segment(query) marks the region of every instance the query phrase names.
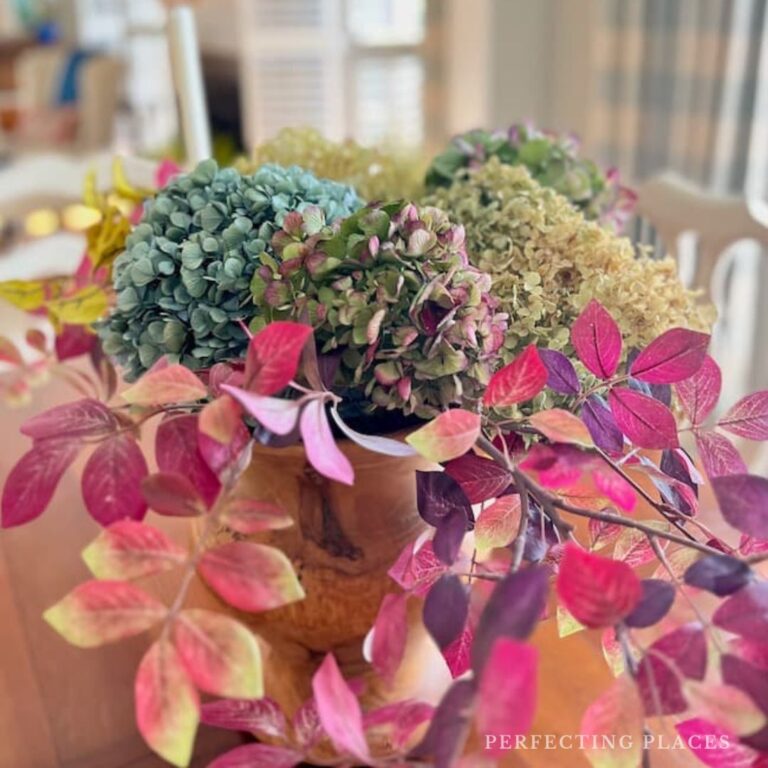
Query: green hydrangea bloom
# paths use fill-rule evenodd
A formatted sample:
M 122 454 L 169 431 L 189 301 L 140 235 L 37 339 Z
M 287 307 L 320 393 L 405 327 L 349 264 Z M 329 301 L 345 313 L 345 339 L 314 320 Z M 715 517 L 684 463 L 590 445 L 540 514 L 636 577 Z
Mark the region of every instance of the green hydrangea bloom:
M 249 341 L 240 321 L 249 322 L 256 311 L 251 300 L 250 283 L 257 265 L 270 253 L 273 234 L 281 228 L 287 214 L 312 206 L 321 210 L 330 222 L 347 216 L 363 205 L 355 191 L 349 186 L 322 179 L 301 168 L 266 165 L 247 176 L 232 168 L 220 169 L 213 160 L 201 162 L 193 172 L 177 177 L 146 203 L 142 219 L 126 240 L 126 250 L 115 259 L 114 270 L 116 305 L 99 329 L 105 352 L 124 366 L 126 380 L 133 380 L 164 355 L 192 369 L 204 369 L 220 361 L 241 358 Z

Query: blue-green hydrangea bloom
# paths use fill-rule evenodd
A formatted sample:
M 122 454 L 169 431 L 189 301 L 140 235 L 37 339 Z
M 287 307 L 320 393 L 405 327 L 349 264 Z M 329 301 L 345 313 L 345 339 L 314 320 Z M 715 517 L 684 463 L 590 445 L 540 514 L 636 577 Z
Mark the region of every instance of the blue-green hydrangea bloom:
M 248 176 L 232 168 L 220 169 L 212 159 L 200 163 L 193 172 L 177 177 L 145 204 L 144 216 L 127 239 L 125 250 L 114 263 L 115 307 L 99 329 L 104 350 L 124 367 L 125 378 L 132 381 L 153 365 L 163 355 L 190 368 L 203 369 L 221 361 L 242 358 L 249 339 L 240 322 L 248 323 L 256 312 L 249 287 L 256 267 L 271 256 L 273 234 L 281 229 L 286 214 L 313 206 L 319 207 L 329 222 L 347 216 L 363 206 L 353 187 L 319 178 L 297 166 L 264 165 Z

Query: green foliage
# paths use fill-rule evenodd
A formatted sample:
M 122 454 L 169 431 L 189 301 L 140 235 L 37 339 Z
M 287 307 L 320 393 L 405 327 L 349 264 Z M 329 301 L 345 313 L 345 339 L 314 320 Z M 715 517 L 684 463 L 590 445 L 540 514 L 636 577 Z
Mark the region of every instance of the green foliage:
M 115 308 L 99 329 L 105 351 L 124 366 L 126 379 L 133 380 L 163 355 L 192 369 L 206 368 L 219 361 L 243 357 L 248 338 L 239 321 L 249 321 L 255 312 L 250 300 L 250 282 L 261 257 L 270 252 L 272 235 L 282 226 L 286 215 L 313 205 L 331 221 L 348 215 L 363 204 L 351 187 L 321 179 L 298 167 L 263 166 L 249 176 L 232 169 L 219 169 L 214 161 L 204 161 L 190 174 L 179 176 L 147 202 L 141 221 L 126 240 L 126 249 L 114 263 Z
M 492 373 L 506 328 L 506 316 L 496 311 L 497 302 L 490 294 L 490 277 L 468 264 L 464 246 L 464 231 L 438 209 L 397 202 L 360 210 L 335 229 L 325 226 L 321 210 L 309 208 L 286 218 L 284 230 L 276 234 L 272 242 L 280 261 L 266 261 L 253 278 L 254 299 L 262 314 L 257 323 L 272 319 L 307 318 L 312 323 L 320 354 L 338 362 L 334 383 L 340 391 L 361 390 L 370 408 L 401 409 L 404 413 L 429 417 L 444 407 L 479 398 Z

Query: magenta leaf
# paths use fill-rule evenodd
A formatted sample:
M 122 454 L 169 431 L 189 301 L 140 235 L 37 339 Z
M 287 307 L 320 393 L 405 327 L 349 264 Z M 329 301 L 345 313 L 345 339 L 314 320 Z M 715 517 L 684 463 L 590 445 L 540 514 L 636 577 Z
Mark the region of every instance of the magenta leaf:
M 721 657 L 721 670 L 723 682 L 739 689 L 748 695 L 763 713 L 768 714 L 768 686 L 766 686 L 765 671 L 736 656 L 726 654 Z M 751 734 L 742 740 L 751 747 L 764 751 L 768 751 L 768 725 L 755 734 Z
M 303 758 L 302 754 L 286 747 L 255 743 L 237 747 L 222 755 L 209 764 L 208 768 L 265 768 L 293 768 L 301 763 Z
M 609 405 L 620 429 L 637 447 L 651 449 L 678 448 L 677 426 L 672 412 L 665 406 L 653 398 L 626 388 L 616 387 L 609 394 Z
M 738 436 L 751 440 L 768 440 L 768 389 L 747 395 L 734 405 L 718 422 L 718 426 Z
M 461 509 L 455 509 L 438 521 L 432 543 L 434 552 L 440 561 L 450 566 L 454 563 L 458 556 L 468 527 L 468 519 Z
M 710 480 L 722 476 L 738 474 L 747 474 L 748 470 L 746 465 L 738 451 L 726 437 L 714 431 L 703 431 L 696 434 L 696 445 L 705 473 Z
M 312 680 L 312 687 L 320 720 L 324 728 L 335 747 L 343 753 L 348 753 L 365 763 L 369 762 L 368 746 L 364 734 L 361 709 L 357 699 L 343 678 L 332 654 L 327 654 Z
M 609 379 L 615 374 L 621 355 L 622 345 L 621 332 L 611 316 L 600 303 L 592 298 L 574 323 L 571 332 L 571 341 L 580 360 L 590 372 L 602 379 Z
M 13 468 L 6 479 L 2 496 L 2 526 L 7 528 L 27 523 L 42 514 L 50 502 L 60 479 L 78 454 L 80 447 L 79 443 L 66 440 L 46 440 L 36 445 L 21 458 Z
M 705 355 L 702 365 L 697 372 L 690 377 L 675 384 L 675 390 L 686 414 L 694 426 L 698 426 L 703 423 L 716 406 L 720 396 L 722 385 L 722 376 L 720 368 L 710 356 Z
M 500 496 L 508 489 L 512 482 L 512 473 L 494 461 L 478 456 L 473 453 L 468 453 L 463 456 L 448 462 L 445 466 L 445 473 L 457 483 L 470 503 L 475 504 Z
M 718 607 L 713 616 L 713 623 L 717 626 L 747 639 L 759 642 L 764 642 L 768 636 L 768 582 L 756 582 L 741 589 L 727 599 Z
M 118 434 L 99 444 L 89 459 L 83 471 L 81 487 L 84 501 L 89 514 L 104 527 L 116 521 L 124 519 L 142 520 L 146 514 L 147 504 L 141 490 L 142 482 L 148 473 L 147 464 L 140 447 L 134 437 L 128 434 Z
M 712 478 L 712 484 L 722 515 L 729 524 L 748 535 L 760 538 L 768 538 L 768 479 L 750 474 L 738 474 Z
M 287 435 L 293 431 L 298 421 L 300 409 L 298 401 L 264 396 L 255 394 L 227 384 L 222 384 L 221 389 L 233 397 L 252 416 L 266 429 L 277 435 Z
M 706 672 L 707 660 L 707 645 L 704 633 L 700 625 L 696 623 L 690 623 L 671 632 L 656 641 L 650 646 L 638 665 L 637 672 L 637 682 L 647 716 L 683 713 L 688 708 L 688 704 L 681 687 L 681 676 L 696 680 L 703 680 Z
M 761 768 L 756 761 L 757 755 L 752 749 L 741 743 L 734 734 L 705 719 L 693 718 L 676 724 L 675 728 L 689 749 L 702 764 L 711 768 Z
M 114 431 L 118 425 L 117 419 L 109 408 L 103 403 L 94 399 L 86 398 L 78 401 L 57 406 L 33 417 L 23 424 L 20 431 L 36 441 L 51 438 L 64 438 L 68 439 L 88 437 L 102 437 Z
M 433 550 L 431 541 L 426 541 L 418 548 L 412 543 L 406 545 L 397 560 L 388 571 L 388 575 L 401 587 L 419 597 L 425 597 L 430 587 L 447 570 L 447 566 L 438 560 Z
M 419 455 L 417 451 L 406 443 L 382 436 L 365 434 L 355 431 L 343 421 L 335 405 L 331 410 L 331 415 L 335 423 L 345 436 L 357 444 L 373 452 L 394 457 L 406 457 Z
M 442 652 L 459 637 L 465 628 L 469 607 L 469 596 L 466 588 L 457 575 L 453 574 L 446 574 L 437 581 L 428 594 L 424 604 L 423 613 L 424 625 Z
M 426 734 L 422 740 L 411 752 L 409 756 L 419 759 L 432 757 L 434 768 L 452 768 L 455 764 L 455 760 L 462 751 L 468 735 L 471 721 L 472 710 L 476 696 L 475 681 L 465 679 L 454 682 L 443 697 L 434 715 Z
M 194 414 L 167 416 L 159 425 L 156 436 L 155 450 L 157 465 L 162 472 L 180 474 L 185 476 L 203 498 L 207 505 L 211 505 L 218 495 L 220 488 L 220 482 L 201 454 L 198 447 L 198 416 Z
M 306 454 L 309 461 L 317 472 L 330 479 L 348 485 L 352 485 L 354 478 L 354 472 L 349 460 L 340 450 L 334 440 L 325 410 L 324 404 L 318 399 L 312 399 L 305 405 L 300 418 L 300 428 Z
M 325 738 L 325 733 L 319 715 L 315 699 L 312 697 L 303 703 L 294 714 L 291 721 L 291 725 L 297 741 L 303 750 L 308 751 L 312 749 L 321 741 Z
M 630 368 L 630 374 L 638 380 L 653 384 L 668 384 L 678 382 L 695 374 L 701 367 L 705 357 L 710 338 L 707 334 L 680 328 L 674 328 L 665 332 L 648 345 L 635 359 Z
M 416 470 L 417 492 L 417 508 L 420 515 L 429 525 L 438 526 L 442 520 L 457 510 L 462 510 L 466 520 L 473 519 L 471 506 L 465 494 L 458 483 L 446 472 L 425 472 Z
M 536 710 L 538 651 L 535 647 L 512 639 L 500 638 L 494 643 L 480 679 L 477 702 L 477 723 L 480 734 L 509 734 L 513 736 L 526 734 L 531 728 Z M 492 744 L 488 747 L 493 754 L 499 754 Z
M 624 623 L 628 626 L 634 628 L 642 628 L 651 626 L 659 621 L 667 614 L 675 599 L 675 587 L 670 582 L 658 579 L 645 579 L 641 581 L 642 592 L 640 600 L 630 614 L 624 618 Z
M 727 555 L 705 555 L 687 568 L 684 574 L 683 579 L 686 584 L 708 591 L 721 597 L 727 596 L 737 591 L 746 585 L 753 578 L 750 568 L 743 562 Z
M 63 361 L 84 355 L 91 351 L 96 343 L 98 338 L 95 334 L 83 326 L 67 324 L 63 326 L 60 332 L 56 335 L 54 343 L 56 356 L 59 361 Z
M 470 617 L 463 630 L 455 640 L 443 650 L 443 656 L 453 679 L 460 677 L 471 668 L 471 650 L 474 639 L 475 631 L 475 622 Z
M 374 709 L 364 715 L 364 727 L 366 731 L 374 728 L 378 729 L 384 727 L 388 729 L 394 749 L 399 751 L 403 749 L 414 730 L 427 721 L 431 719 L 435 710 L 431 705 L 411 699 L 406 699 Z
M 624 440 L 622 432 L 604 399 L 598 395 L 591 395 L 584 403 L 580 414 L 583 422 L 587 427 L 596 445 L 602 449 L 611 453 L 619 453 L 623 450 Z
M 204 703 L 201 710 L 201 722 L 214 727 L 237 731 L 249 731 L 262 737 L 284 739 L 288 738 L 288 729 L 285 716 L 277 703 L 269 698 L 265 697 L 260 699 L 222 699 Z
M 259 395 L 273 395 L 286 387 L 297 373 L 303 347 L 312 334 L 312 327 L 292 322 L 276 321 L 272 322 L 251 338 L 246 358 L 245 380 L 247 389 Z
M 407 595 L 402 593 L 396 594 L 392 593 L 384 596 L 374 624 L 372 647 L 372 663 L 375 671 L 387 682 L 392 681 L 402 661 L 406 646 L 408 629 L 407 614 Z
M 548 349 L 540 349 L 539 356 L 548 373 L 547 384 L 554 391 L 562 394 L 575 395 L 580 392 L 580 383 L 574 367 L 570 361 L 562 352 Z
M 546 567 L 535 566 L 509 574 L 495 588 L 480 617 L 472 650 L 472 662 L 476 673 L 480 673 L 496 640 L 502 636 L 523 641 L 532 633 L 542 616 L 546 603 L 549 586 L 549 571 Z

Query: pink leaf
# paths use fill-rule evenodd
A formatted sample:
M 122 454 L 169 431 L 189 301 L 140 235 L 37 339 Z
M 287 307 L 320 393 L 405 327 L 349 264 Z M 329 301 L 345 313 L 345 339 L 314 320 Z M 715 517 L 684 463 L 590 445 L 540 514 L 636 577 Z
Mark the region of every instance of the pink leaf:
M 408 632 L 407 613 L 407 594 L 386 594 L 382 601 L 373 629 L 372 656 L 372 663 L 375 670 L 385 681 L 391 683 L 401 663 L 405 650 Z
M 768 636 L 768 582 L 757 582 L 741 589 L 720 604 L 713 616 L 713 623 L 719 627 L 749 640 L 757 642 L 764 642 Z
M 624 511 L 631 512 L 634 508 L 637 502 L 637 495 L 631 484 L 620 475 L 612 470 L 607 469 L 605 470 L 594 470 L 592 475 L 596 488 L 608 499 L 613 502 Z
M 688 417 L 694 426 L 698 426 L 702 424 L 716 406 L 720 396 L 722 384 L 721 370 L 715 361 L 709 356 L 705 355 L 702 365 L 694 375 L 676 383 L 675 390 Z
M 696 445 L 705 473 L 710 480 L 720 476 L 736 474 L 746 474 L 748 470 L 746 465 L 735 446 L 724 436 L 714 431 L 704 431 L 696 433 Z
M 602 379 L 610 379 L 615 373 L 621 356 L 622 344 L 621 332 L 611 316 L 600 303 L 592 298 L 574 323 L 571 330 L 571 341 L 579 358 L 589 371 Z
M 343 421 L 335 405 L 331 410 L 331 416 L 338 427 L 347 438 L 370 451 L 384 455 L 398 457 L 407 457 L 416 455 L 416 451 L 404 442 L 381 436 L 364 434 L 354 430 Z
M 296 740 L 303 750 L 309 751 L 324 739 L 325 735 L 318 711 L 315 699 L 312 697 L 303 703 L 295 713 L 291 721 L 292 728 L 296 738 Z
M 272 395 L 284 389 L 296 375 L 304 345 L 312 334 L 312 327 L 298 323 L 277 321 L 269 324 L 251 339 L 247 353 L 245 379 L 247 389 L 259 395 Z
M 474 625 L 471 616 L 460 635 L 449 645 L 441 651 L 451 674 L 454 679 L 460 677 L 471 668 L 471 649 L 474 638 Z
M 665 332 L 648 345 L 634 360 L 629 373 L 638 380 L 654 384 L 666 384 L 679 382 L 692 376 L 701 368 L 710 339 L 709 335 L 682 328 L 674 328 Z
M 475 545 L 480 553 L 485 553 L 493 548 L 504 547 L 510 544 L 516 536 L 520 523 L 520 512 L 521 504 L 519 494 L 503 496 L 488 506 L 483 508 L 478 516 L 475 528 Z
M 16 367 L 23 363 L 23 358 L 18 348 L 11 340 L 4 336 L 0 336 L 0 363 L 6 363 Z
M 637 447 L 652 449 L 678 448 L 677 426 L 672 412 L 658 400 L 630 389 L 618 387 L 611 390 L 609 394 L 609 403 L 611 410 L 621 430 Z
M 530 400 L 545 387 L 548 379 L 548 372 L 540 358 L 535 345 L 529 345 L 523 352 L 508 364 L 493 374 L 484 394 L 483 405 L 490 408 L 495 407 L 506 407 Z
M 637 768 L 641 763 L 643 751 L 643 736 L 644 716 L 642 704 L 636 685 L 628 676 L 622 675 L 615 680 L 611 687 L 590 704 L 585 712 L 581 723 L 580 734 L 587 737 L 584 751 L 591 764 L 600 768 Z M 620 735 L 622 740 L 615 739 Z
M 179 474 L 185 476 L 202 497 L 207 505 L 211 505 L 218 495 L 220 488 L 219 480 L 211 470 L 199 451 L 197 438 L 198 432 L 198 416 L 193 414 L 187 415 L 171 415 L 162 420 L 156 433 L 155 453 L 158 466 L 162 472 Z
M 99 579 L 131 579 L 172 569 L 184 562 L 188 552 L 174 542 L 160 530 L 134 520 L 127 519 L 115 522 L 101 532 L 93 542 L 83 551 L 82 556 L 92 573 Z
M 365 730 L 384 727 L 388 728 L 394 749 L 399 751 L 405 748 L 409 738 L 419 726 L 431 719 L 435 709 L 431 705 L 418 701 L 407 699 L 383 706 L 366 713 L 364 717 L 364 726 Z
M 254 394 L 224 383 L 221 388 L 237 400 L 248 413 L 259 421 L 262 426 L 276 435 L 286 435 L 291 433 L 294 429 L 298 420 L 300 408 L 298 401 L 268 397 Z
M 122 393 L 122 398 L 133 405 L 150 406 L 156 406 L 174 403 L 193 402 L 207 397 L 207 388 L 195 374 L 187 367 L 177 364 L 173 364 L 163 368 L 154 368 L 146 373 L 134 384 Z
M 209 764 L 208 768 L 292 768 L 302 762 L 303 755 L 290 748 L 265 744 L 247 744 L 235 748 L 221 756 Z
M 722 727 L 701 718 L 694 718 L 676 724 L 675 728 L 684 741 L 686 745 L 702 764 L 711 768 L 752 768 L 759 753 L 740 743 L 737 736 Z
M 586 626 L 592 628 L 606 627 L 615 624 L 631 612 L 640 599 L 642 590 L 639 580 L 627 564 L 592 554 L 569 542 L 565 548 L 557 579 L 557 592 L 562 603 L 576 619 Z
M 221 522 L 231 529 L 239 533 L 247 535 L 269 530 L 279 530 L 293 525 L 293 518 L 278 506 L 269 502 L 246 498 L 232 498 L 227 500 L 224 508 L 221 513 Z
M 538 651 L 534 646 L 507 638 L 500 638 L 494 643 L 481 675 L 476 708 L 477 723 L 480 734 L 497 734 L 524 735 L 531 729 L 536 708 Z M 488 751 L 497 755 L 501 752 L 491 744 Z
M 44 613 L 44 619 L 70 643 L 79 647 L 94 647 L 126 638 L 145 631 L 165 617 L 167 613 L 167 607 L 134 585 L 121 581 L 105 581 L 91 580 L 80 585 Z
M 327 654 L 323 662 L 313 677 L 312 685 L 320 720 L 324 728 L 335 747 L 343 753 L 347 753 L 366 763 L 370 760 L 367 743 L 364 734 L 361 709 L 357 699 L 344 680 L 332 654 Z
M 300 429 L 305 451 L 308 459 L 315 470 L 324 476 L 347 485 L 352 485 L 354 478 L 354 471 L 347 457 L 343 454 L 335 443 L 325 411 L 324 404 L 318 399 L 312 399 L 305 405 L 300 418 Z
M 203 578 L 227 603 L 241 610 L 254 612 L 269 610 L 304 598 L 304 593 L 290 562 L 280 550 L 260 544 L 250 542 L 234 541 L 206 551 L 200 560 L 198 567 Z
M 401 587 L 419 597 L 425 597 L 431 586 L 447 571 L 447 566 L 438 559 L 434 552 L 431 541 L 427 541 L 416 550 L 413 543 L 407 544 L 396 561 L 388 571 L 388 575 Z
M 147 476 L 142 483 L 142 492 L 149 506 L 158 514 L 176 517 L 198 516 L 206 511 L 205 503 L 191 483 L 184 475 L 170 472 L 160 472 Z
M 722 515 L 729 524 L 748 535 L 760 538 L 768 538 L 768 479 L 755 475 L 739 474 L 716 477 L 711 481 Z
M 79 452 L 80 445 L 75 442 L 60 440 L 47 440 L 35 446 L 20 459 L 8 475 L 3 489 L 2 502 L 2 526 L 7 528 L 23 524 L 36 518 L 46 509 L 62 476 Z
M 198 723 L 200 706 L 198 695 L 184 666 L 170 642 L 161 639 L 152 644 L 140 663 L 135 680 L 135 709 L 138 728 L 148 745 L 165 760 L 178 767 L 183 768 L 189 764 Z
M 82 479 L 82 492 L 84 501 L 90 515 L 102 525 L 106 526 L 118 520 L 125 519 L 142 520 L 146 513 L 147 505 L 141 491 L 141 483 L 148 473 L 146 461 L 136 440 L 130 434 L 117 434 L 99 445 L 89 459 L 84 469 Z
M 512 474 L 494 461 L 478 456 L 472 452 L 466 454 L 448 462 L 445 466 L 445 472 L 458 483 L 470 503 L 475 504 L 500 496 L 512 483 Z
M 206 703 L 202 705 L 201 722 L 214 727 L 230 730 L 241 731 L 249 731 L 261 737 L 274 738 L 288 740 L 288 729 L 285 715 L 276 702 L 266 697 L 257 699 L 223 699 Z
M 71 439 L 85 437 L 102 437 L 114 431 L 118 427 L 118 422 L 111 410 L 103 403 L 94 399 L 86 398 L 81 400 L 54 407 L 27 420 L 21 427 L 21 432 L 35 440 L 41 440 L 51 438 L 62 438 Z
M 456 458 L 470 450 L 477 440 L 480 434 L 480 415 L 461 409 L 452 409 L 442 413 L 433 420 L 409 435 L 406 439 L 409 444 L 415 448 L 418 453 L 431 461 L 441 462 Z
M 173 643 L 192 680 L 199 689 L 215 695 L 237 698 L 260 698 L 263 694 L 261 654 L 257 640 L 248 628 L 233 618 L 211 611 L 196 609 L 188 609 L 181 612 L 173 623 Z
M 747 395 L 734 405 L 718 422 L 718 426 L 738 436 L 751 440 L 768 440 L 768 389 Z
M 250 434 L 242 420 L 240 407 L 229 395 L 224 395 L 207 404 L 201 411 L 198 423 L 198 449 L 212 471 L 220 476 L 238 463 L 250 441 Z

